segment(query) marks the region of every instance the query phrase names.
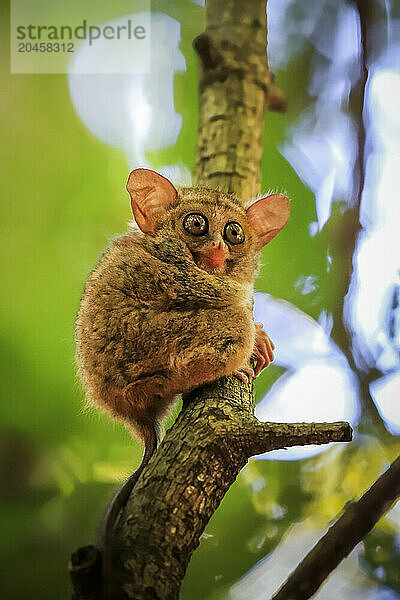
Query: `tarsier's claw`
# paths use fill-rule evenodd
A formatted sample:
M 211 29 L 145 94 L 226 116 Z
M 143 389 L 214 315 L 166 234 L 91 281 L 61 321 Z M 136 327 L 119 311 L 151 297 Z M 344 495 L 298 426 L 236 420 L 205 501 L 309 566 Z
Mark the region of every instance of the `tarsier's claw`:
M 248 383 L 251 378 L 255 378 L 255 374 L 254 370 L 250 367 L 244 367 L 235 371 L 231 374 L 240 380 L 245 383 Z

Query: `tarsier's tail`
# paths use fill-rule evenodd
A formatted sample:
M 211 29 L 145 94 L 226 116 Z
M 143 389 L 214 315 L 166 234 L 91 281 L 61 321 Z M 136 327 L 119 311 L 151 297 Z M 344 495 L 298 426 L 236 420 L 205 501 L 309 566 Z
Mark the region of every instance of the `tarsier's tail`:
M 116 524 L 119 514 L 124 507 L 140 475 L 156 450 L 158 443 L 158 425 L 155 421 L 146 425 L 146 427 L 142 427 L 140 432 L 145 444 L 145 449 L 141 463 L 137 470 L 130 476 L 124 484 L 114 496 L 109 505 L 105 517 L 102 538 L 102 551 L 103 555 L 102 562 L 103 590 L 104 599 L 112 598 L 112 587 L 111 583 L 112 569 L 112 543 L 114 528 Z
M 105 517 L 105 525 L 103 539 L 103 548 L 106 548 L 111 540 L 113 530 L 117 520 L 119 513 L 125 505 L 129 497 L 132 490 L 143 470 L 156 450 L 158 443 L 158 427 L 154 423 L 152 429 L 146 428 L 145 449 L 141 463 L 137 470 L 132 474 L 114 496 L 109 505 Z

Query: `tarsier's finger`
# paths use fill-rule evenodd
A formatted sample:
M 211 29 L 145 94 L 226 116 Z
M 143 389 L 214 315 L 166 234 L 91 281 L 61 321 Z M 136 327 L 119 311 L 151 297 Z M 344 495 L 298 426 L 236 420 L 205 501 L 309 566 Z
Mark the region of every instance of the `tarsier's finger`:
M 266 335 L 267 337 L 271 346 L 272 350 L 276 349 L 275 348 L 275 345 L 274 344 L 268 335 L 267 333 Z
M 267 363 L 265 356 L 257 349 L 259 348 L 254 348 L 253 355 L 253 356 L 256 361 L 255 374 L 256 378 L 259 374 L 269 363 Z
M 249 378 L 254 378 L 254 371 L 252 367 L 250 366 L 247 366 L 243 367 L 239 370 L 247 374 Z
M 266 332 L 263 328 L 263 325 L 260 323 L 255 323 L 256 337 L 257 338 L 262 336 L 263 338 L 264 336 L 268 337 L 267 333 Z
M 244 367 L 235 371 L 231 374 L 240 380 L 245 383 L 248 383 L 249 379 L 255 377 L 255 373 L 253 369 L 250 367 Z
M 266 347 L 270 362 L 271 362 L 274 360 L 274 356 L 273 351 L 275 347 L 271 341 L 272 340 L 269 340 L 266 345 Z
M 264 341 L 255 345 L 258 350 L 262 355 L 267 362 L 269 362 L 269 353 L 268 344 Z
M 269 342 L 272 346 L 273 350 L 275 347 L 272 341 L 267 333 L 263 328 L 262 324 L 258 323 L 255 323 L 256 331 L 256 339 L 259 338 L 263 338 L 269 341 Z
M 234 376 L 244 383 L 248 383 L 248 378 L 245 374 L 238 370 L 236 371 L 235 371 L 231 374 Z
M 272 362 L 274 359 L 273 351 L 275 347 L 272 341 L 266 333 L 266 335 L 262 342 L 265 347 L 265 351 L 267 352 L 269 358 L 269 362 Z
M 263 328 L 262 323 L 255 323 L 256 333 L 256 339 L 254 351 L 254 354 L 253 354 L 257 361 L 256 374 L 258 375 L 262 369 L 269 365 L 274 359 L 273 351 L 275 347 L 272 341 L 267 334 Z
M 254 350 L 257 350 L 260 355 L 262 356 L 263 360 L 264 363 L 262 368 L 266 368 L 272 361 L 274 357 L 272 351 L 266 343 L 264 344 L 260 344 L 256 346 Z
M 271 351 L 268 344 L 266 343 L 264 343 L 259 349 L 261 352 L 265 360 L 266 365 L 264 366 L 268 366 L 273 359 L 273 354 L 272 356 Z

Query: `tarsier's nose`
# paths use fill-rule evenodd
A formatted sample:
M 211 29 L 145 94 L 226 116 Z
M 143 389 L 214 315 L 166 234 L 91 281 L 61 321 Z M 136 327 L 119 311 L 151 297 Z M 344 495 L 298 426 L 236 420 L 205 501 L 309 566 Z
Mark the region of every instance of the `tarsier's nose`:
M 207 257 L 213 266 L 220 266 L 225 263 L 226 257 L 226 252 L 224 242 L 220 236 L 212 238 L 213 239 L 207 253 Z

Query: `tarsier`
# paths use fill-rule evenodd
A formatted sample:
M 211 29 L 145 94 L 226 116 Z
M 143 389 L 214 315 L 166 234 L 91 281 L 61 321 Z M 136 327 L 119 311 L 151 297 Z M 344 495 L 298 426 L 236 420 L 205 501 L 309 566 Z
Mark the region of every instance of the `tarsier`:
M 259 374 L 273 359 L 273 345 L 261 325 L 253 322 L 253 288 L 260 250 L 280 232 L 289 218 L 289 200 L 279 193 L 260 198 L 245 208 L 231 195 L 215 190 L 195 187 L 176 190 L 167 179 L 151 170 L 137 169 L 130 173 L 127 185 L 133 212 L 138 228 L 117 239 L 101 258 L 86 285 L 76 325 L 77 353 L 80 371 L 91 402 L 107 410 L 114 417 L 123 421 L 130 431 L 144 441 L 145 451 L 142 464 L 122 488 L 109 509 L 106 528 L 106 543 L 115 521 L 141 471 L 157 447 L 159 424 L 179 394 L 226 375 L 233 375 L 244 381 Z M 254 371 L 249 362 L 252 355 L 255 361 Z

